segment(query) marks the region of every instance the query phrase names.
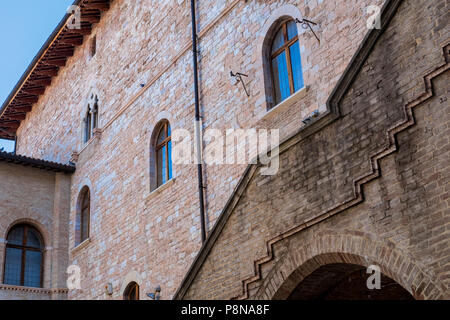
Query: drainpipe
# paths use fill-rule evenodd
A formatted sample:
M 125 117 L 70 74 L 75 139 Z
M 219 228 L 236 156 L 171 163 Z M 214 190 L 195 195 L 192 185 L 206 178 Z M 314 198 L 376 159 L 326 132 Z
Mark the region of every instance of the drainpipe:
M 201 145 L 202 147 L 201 138 L 201 125 L 199 89 L 198 68 L 197 38 L 195 0 L 191 0 L 192 31 L 193 49 L 192 47 L 193 55 L 193 65 L 194 79 L 195 101 L 195 112 L 196 134 L 196 152 L 197 160 L 199 200 L 200 208 L 201 234 L 202 239 L 202 243 L 204 243 L 206 239 L 205 213 L 204 202 L 203 170 L 202 166 Z

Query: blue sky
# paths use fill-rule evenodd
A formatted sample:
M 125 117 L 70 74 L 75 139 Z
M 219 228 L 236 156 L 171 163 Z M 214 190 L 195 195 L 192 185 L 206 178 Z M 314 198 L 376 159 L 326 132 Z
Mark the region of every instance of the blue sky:
M 75 1 L 71 0 L 16 0 L 12 1 L 0 0 L 0 24 L 2 47 L 0 51 L 0 104 L 1 106 L 28 66 L 52 32 L 64 16 L 68 7 Z M 13 144 L 0 140 L 0 150 L 3 146 L 8 151 L 12 151 Z

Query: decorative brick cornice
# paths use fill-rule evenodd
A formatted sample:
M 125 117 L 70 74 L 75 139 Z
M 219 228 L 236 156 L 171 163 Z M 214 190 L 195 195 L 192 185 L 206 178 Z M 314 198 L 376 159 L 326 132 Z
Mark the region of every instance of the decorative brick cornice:
M 8 285 L 0 284 L 0 290 L 7 291 L 16 291 L 28 293 L 39 294 L 45 295 L 60 294 L 66 294 L 70 291 L 67 289 L 63 289 L 59 288 L 51 289 L 39 288 L 25 287 Z

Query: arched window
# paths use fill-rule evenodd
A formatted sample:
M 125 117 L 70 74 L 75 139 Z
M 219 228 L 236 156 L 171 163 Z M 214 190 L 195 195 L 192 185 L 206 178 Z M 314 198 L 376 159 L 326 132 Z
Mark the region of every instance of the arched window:
M 7 238 L 4 269 L 4 278 L 3 283 L 10 285 L 30 287 L 43 287 L 43 271 L 44 245 L 41 234 L 34 228 L 28 225 L 23 224 L 13 227 L 9 232 Z
M 171 133 L 171 129 L 170 125 L 168 121 L 164 120 L 160 125 L 157 130 L 159 130 L 155 142 L 156 166 L 156 175 L 157 187 L 161 186 L 171 179 L 172 179 L 172 150 Z
M 84 120 L 84 141 L 85 143 L 89 141 L 94 135 L 94 129 L 98 128 L 99 109 L 98 102 L 98 98 L 96 95 L 92 94 L 90 97 L 86 113 Z
M 81 191 L 78 206 L 78 210 L 76 226 L 76 243 L 77 245 L 83 242 L 89 238 L 90 232 L 90 191 L 88 187 L 86 187 Z
M 283 22 L 274 36 L 271 47 L 270 56 L 275 102 L 276 105 L 304 87 L 304 83 L 301 63 L 301 59 L 298 32 L 296 22 L 293 20 L 288 20 Z
M 139 285 L 135 282 L 131 282 L 127 287 L 124 292 L 124 300 L 138 300 L 140 299 L 139 294 Z

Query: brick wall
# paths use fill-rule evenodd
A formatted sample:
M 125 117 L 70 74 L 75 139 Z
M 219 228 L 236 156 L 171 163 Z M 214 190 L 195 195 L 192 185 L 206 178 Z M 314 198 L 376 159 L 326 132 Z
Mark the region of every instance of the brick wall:
M 63 290 L 55 291 L 49 289 L 66 289 L 66 270 L 68 263 L 68 240 L 70 176 L 62 173 L 56 173 L 15 164 L 0 162 L 0 218 L 0 299 L 45 299 L 54 298 L 63 299 L 67 297 L 67 292 Z M 44 256 L 44 285 L 44 289 L 22 288 L 2 285 L 5 254 L 5 243 L 9 229 L 19 223 L 27 223 L 38 229 L 43 237 L 45 247 Z
M 149 153 L 150 137 L 161 112 L 168 114 L 173 128 L 185 128 L 192 131 L 194 115 L 190 39 L 190 1 L 172 2 L 115 1 L 91 34 L 97 38 L 97 54 L 90 60 L 88 42 L 78 48 L 18 130 L 18 153 L 66 163 L 74 152 L 78 154 L 77 171 L 72 180 L 71 197 L 70 248 L 74 246 L 74 226 L 76 202 L 79 190 L 85 185 L 90 186 L 92 198 L 92 236 L 87 246 L 72 253 L 70 262 L 82 266 L 82 291 L 71 292 L 70 298 L 106 298 L 103 287 L 109 282 L 113 283 L 114 291 L 113 298 L 122 298 L 120 289 L 127 274 L 137 272 L 143 280 L 140 288 L 147 293 L 157 285 L 162 285 L 162 299 L 171 298 L 200 247 L 200 229 L 195 166 L 175 166 L 175 180 L 162 191 L 149 194 Z M 382 0 L 372 1 L 240 1 L 198 1 L 201 94 L 204 128 L 226 129 L 236 127 L 280 128 L 283 137 L 290 135 L 302 125 L 301 121 L 315 109 L 325 110 L 325 101 L 366 32 L 366 5 L 381 4 Z M 266 116 L 266 104 L 261 56 L 264 26 L 274 18 L 271 14 L 292 4 L 303 15 L 321 24 L 316 31 L 321 39 L 321 45 L 310 33 L 303 33 L 300 37 L 305 81 L 310 88 L 304 97 L 289 107 Z M 207 185 L 206 198 L 208 229 L 212 227 L 246 167 L 237 165 L 206 166 L 204 172 Z M 81 143 L 81 122 L 85 112 L 87 97 L 92 92 L 96 92 L 100 100 L 100 121 L 101 137 L 84 148 Z M 230 82 L 230 70 L 249 74 L 248 82 L 251 98 L 246 97 L 241 86 Z
M 261 176 L 258 170 L 252 172 L 243 181 L 249 180 L 238 201 L 212 248 L 190 285 L 186 284 L 182 299 L 221 299 L 238 298 L 285 299 L 300 281 L 320 266 L 333 263 L 351 263 L 363 266 L 374 264 L 381 266 L 382 272 L 398 282 L 417 299 L 449 298 L 450 254 L 447 249 L 450 237 L 448 189 L 450 179 L 448 129 L 449 119 L 449 47 L 445 46 L 445 59 L 442 48 L 450 41 L 449 29 L 445 28 L 449 4 L 445 1 L 417 1 L 405 0 L 339 105 L 340 115 L 338 119 L 315 134 L 305 137 L 301 133 L 284 144 L 279 174 L 271 177 Z M 409 116 L 409 109 L 415 114 Z

